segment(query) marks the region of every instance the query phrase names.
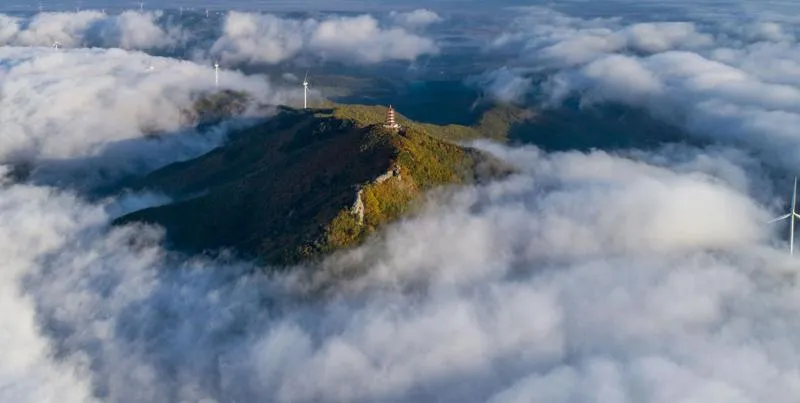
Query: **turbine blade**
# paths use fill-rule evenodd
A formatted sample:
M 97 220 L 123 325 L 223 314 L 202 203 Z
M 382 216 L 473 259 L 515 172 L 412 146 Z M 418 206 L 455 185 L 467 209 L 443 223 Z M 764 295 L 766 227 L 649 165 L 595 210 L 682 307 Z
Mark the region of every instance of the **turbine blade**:
M 770 223 L 771 223 L 783 220 L 788 218 L 792 216 L 792 213 L 790 213 L 773 219 L 767 222 Z
M 796 213 L 794 213 L 794 217 L 798 219 L 800 219 L 800 214 Z
M 304 82 L 307 82 L 308 74 L 308 70 L 307 70 L 304 77 Z

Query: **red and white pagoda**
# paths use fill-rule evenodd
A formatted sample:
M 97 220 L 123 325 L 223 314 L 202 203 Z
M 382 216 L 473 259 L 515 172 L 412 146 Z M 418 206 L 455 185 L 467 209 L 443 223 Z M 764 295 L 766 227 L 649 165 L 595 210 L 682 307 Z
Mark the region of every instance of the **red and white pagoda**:
M 385 128 L 397 131 L 402 127 L 396 122 L 395 117 L 395 112 L 392 106 L 390 105 L 387 112 L 386 120 L 384 126 Z

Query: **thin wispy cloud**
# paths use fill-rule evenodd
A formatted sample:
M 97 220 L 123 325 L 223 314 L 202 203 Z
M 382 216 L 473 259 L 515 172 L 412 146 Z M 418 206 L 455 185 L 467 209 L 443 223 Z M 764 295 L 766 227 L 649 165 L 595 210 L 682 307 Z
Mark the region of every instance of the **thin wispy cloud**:
M 394 20 L 399 25 L 412 29 L 416 29 L 423 28 L 436 23 L 443 21 L 443 18 L 439 16 L 436 12 L 426 9 L 418 9 L 408 12 L 398 12 L 394 11 L 390 13 L 390 18 Z

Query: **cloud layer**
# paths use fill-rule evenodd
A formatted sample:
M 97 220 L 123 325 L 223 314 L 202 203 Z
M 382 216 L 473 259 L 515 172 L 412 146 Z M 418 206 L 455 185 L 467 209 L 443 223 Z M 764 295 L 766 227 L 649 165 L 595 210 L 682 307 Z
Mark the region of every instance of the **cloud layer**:
M 53 46 L 56 41 L 64 47 L 116 47 L 124 49 L 136 49 L 140 50 L 163 49 L 180 45 L 184 39 L 182 30 L 178 26 L 164 27 L 158 22 L 163 13 L 157 12 L 143 12 L 125 11 L 117 15 L 109 15 L 96 11 L 82 11 L 78 12 L 47 12 L 37 14 L 30 18 L 12 17 L 0 14 L 0 44 L 12 46 Z
M 211 48 L 210 55 L 218 58 L 227 63 L 260 63 L 273 64 L 282 62 L 300 55 L 308 55 L 328 60 L 343 62 L 372 63 L 388 60 L 413 60 L 422 55 L 438 53 L 438 48 L 432 40 L 407 31 L 399 27 L 382 28 L 378 20 L 368 14 L 354 17 L 331 17 L 318 21 L 314 19 L 299 20 L 287 19 L 268 14 L 264 15 L 235 12 L 230 12 L 225 18 L 222 35 Z
M 390 12 L 390 18 L 397 24 L 412 29 L 416 29 L 423 28 L 435 23 L 441 22 L 443 20 L 436 12 L 426 9 L 418 9 L 408 12 Z
M 800 138 L 792 130 L 800 121 L 796 105 L 800 99 L 800 81 L 795 71 L 800 59 L 793 28 L 787 23 L 757 19 L 736 24 L 725 20 L 713 24 L 685 21 L 624 24 L 617 19 L 581 19 L 538 8 L 530 8 L 514 29 L 496 39 L 495 46 L 522 48 L 521 62 L 534 72 L 547 75 L 550 79 L 534 91 L 544 96 L 548 102 L 558 105 L 566 97 L 578 94 L 585 104 L 600 102 L 619 102 L 636 107 L 644 107 L 660 118 L 682 125 L 698 136 L 746 146 L 763 153 L 765 159 L 789 167 L 800 161 Z M 509 94 L 505 89 L 513 82 L 519 82 L 521 73 L 509 75 L 497 72 L 488 81 L 486 87 L 501 99 L 521 101 L 520 91 Z
M 800 381 L 795 365 L 800 359 L 800 309 L 796 262 L 773 234 L 784 227 L 765 224 L 785 195 L 774 193 L 757 157 L 731 146 L 699 148 L 671 146 L 651 151 L 545 153 L 533 147 L 514 149 L 486 142 L 478 146 L 519 167 L 519 173 L 502 181 L 433 194 L 427 207 L 417 216 L 391 226 L 382 237 L 326 260 L 319 272 L 296 268 L 291 274 L 267 275 L 245 263 L 184 256 L 164 251 L 161 229 L 141 226 L 110 228 L 109 221 L 130 208 L 164 201 L 156 195 L 123 195 L 90 202 L 74 191 L 40 182 L 13 182 L 8 163 L 22 156 L 44 167 L 51 160 L 67 161 L 80 172 L 133 172 L 212 147 L 223 134 L 180 133 L 180 108 L 191 102 L 193 92 L 213 88 L 213 72 L 205 66 L 120 50 L 4 47 L 0 49 L 0 150 L 0 310 L 0 333 L 5 351 L 0 366 L 0 401 L 29 402 L 274 401 L 278 402 L 457 401 L 524 402 L 534 396 L 547 402 L 795 402 Z M 708 46 L 673 38 L 686 28 L 671 28 L 668 40 L 627 40 L 641 55 L 609 50 L 589 61 L 554 57 L 550 96 L 582 88 L 594 97 L 657 107 L 697 106 L 697 87 L 725 102 L 752 100 L 751 87 L 771 83 L 758 102 L 791 111 L 792 94 L 778 91 L 788 85 L 718 61 L 714 64 L 696 52 L 663 50 L 663 46 Z M 224 71 L 222 86 L 251 90 L 268 101 L 285 96 L 260 78 Z M 156 144 L 142 138 L 147 127 L 176 132 Z M 742 143 L 771 149 L 776 131 Z M 53 179 L 75 180 L 73 170 L 50 170 Z M 360 276 L 337 275 L 354 267 L 368 269 Z M 616 75 L 623 65 L 628 81 Z M 132 144 L 113 152 L 113 144 Z
M 194 101 L 204 93 L 214 90 L 214 73 L 212 68 L 194 63 L 119 50 L 87 49 L 51 49 L 2 47 L 0 51 L 0 119 L 4 133 L 0 140 L 0 163 L 33 163 L 44 176 L 63 176 L 66 170 L 88 182 L 107 176 L 112 179 L 126 173 L 142 172 L 172 161 L 203 153 L 221 142 L 225 134 L 224 128 L 201 133 L 188 130 L 184 110 L 190 109 Z M 257 101 L 271 103 L 292 101 L 288 93 L 271 87 L 264 77 L 248 76 L 224 70 L 220 78 L 220 87 L 251 92 Z M 159 138 L 147 138 L 154 134 L 160 134 Z
M 442 19 L 436 14 L 424 8 L 410 12 L 390 14 L 387 27 L 372 15 L 347 16 L 331 15 L 318 20 L 286 18 L 271 14 L 249 13 L 232 11 L 225 14 L 219 27 L 216 19 L 193 22 L 159 12 L 126 11 L 115 15 L 94 11 L 40 13 L 28 18 L 0 15 L 0 44 L 12 46 L 53 46 L 57 42 L 64 48 L 98 47 L 148 51 L 159 53 L 180 54 L 197 61 L 214 58 L 228 65 L 241 63 L 262 64 L 276 64 L 302 55 L 347 63 L 365 64 L 391 60 L 411 61 L 422 55 L 437 54 L 439 49 L 435 42 L 419 33 L 425 27 Z
M 43 379 L 34 385 L 3 391 L 3 400 L 32 401 L 46 393 L 80 401 L 90 394 L 114 402 L 180 400 L 309 402 L 440 400 L 515 402 L 537 395 L 554 402 L 591 402 L 599 396 L 617 401 L 661 401 L 678 399 L 790 402 L 796 395 L 797 373 L 793 370 L 800 348 L 796 335 L 798 289 L 783 276 L 797 274 L 783 247 L 771 249 L 770 232 L 763 222 L 770 214 L 748 196 L 745 168 L 721 156 L 713 162 L 699 150 L 688 156 L 666 152 L 633 159 L 599 152 L 546 155 L 533 148 L 512 150 L 488 144 L 491 151 L 521 167 L 523 173 L 498 183 L 445 195 L 416 218 L 395 226 L 382 238 L 327 262 L 327 273 L 355 263 L 368 265 L 369 273 L 309 299 L 300 291 L 309 286 L 309 278 L 244 274 L 246 266 L 171 256 L 159 248 L 160 232 L 137 227 L 110 230 L 105 226 L 116 204 L 90 205 L 67 193 L 23 185 L 6 185 L 0 195 L 5 220 L 1 233 L 12 260 L 3 263 L 6 303 L 18 314 L 8 320 L 14 336 L 9 347 L 26 359 L 22 362 L 4 361 L 4 381 Z

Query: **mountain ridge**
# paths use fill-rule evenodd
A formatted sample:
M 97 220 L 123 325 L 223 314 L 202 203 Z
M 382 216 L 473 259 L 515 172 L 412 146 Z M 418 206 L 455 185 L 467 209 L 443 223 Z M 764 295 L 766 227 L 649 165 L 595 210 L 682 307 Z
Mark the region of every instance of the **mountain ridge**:
M 484 137 L 474 128 L 455 125 L 439 126 L 413 122 L 398 114 L 398 121 L 404 128 L 400 133 L 382 127 L 386 107 L 335 104 L 332 108 L 302 110 L 284 106 L 278 107 L 278 114 L 264 123 L 231 135 L 228 143 L 197 158 L 168 165 L 145 176 L 132 187 L 161 191 L 174 198 L 176 202 L 132 212 L 115 220 L 114 225 L 141 222 L 162 225 L 167 230 L 168 243 L 176 249 L 194 253 L 229 249 L 242 256 L 275 265 L 290 265 L 324 256 L 334 251 L 357 245 L 389 223 L 414 211 L 424 192 L 436 187 L 473 183 L 512 172 L 510 168 L 480 151 L 461 145 L 457 141 Z

